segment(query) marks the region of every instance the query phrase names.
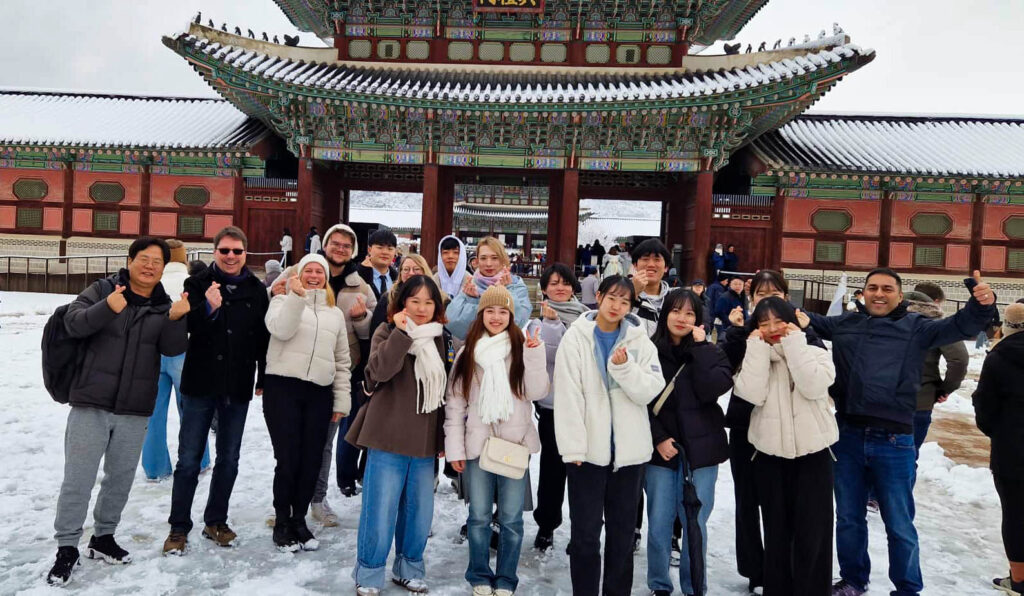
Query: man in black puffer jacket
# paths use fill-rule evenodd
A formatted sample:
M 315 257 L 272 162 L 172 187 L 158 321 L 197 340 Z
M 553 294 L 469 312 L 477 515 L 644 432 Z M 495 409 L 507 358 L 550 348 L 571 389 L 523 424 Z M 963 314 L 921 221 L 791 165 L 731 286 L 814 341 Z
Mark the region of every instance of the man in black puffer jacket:
M 155 405 L 161 356 L 177 356 L 185 350 L 187 343 L 185 316 L 189 304 L 183 299 L 173 304 L 160 283 L 165 263 L 170 260 L 170 249 L 162 239 L 140 238 L 130 245 L 128 267 L 113 276 L 93 282 L 68 308 L 63 320 L 69 336 L 83 340 L 81 363 L 75 372 L 69 394 L 70 411 L 66 425 L 64 475 L 57 506 L 55 526 L 58 549 L 56 561 L 46 580 L 52 585 L 66 585 L 79 559 L 78 547 L 101 458 L 104 462 L 104 475 L 94 512 L 94 534 L 89 542 L 87 555 L 116 565 L 131 562 L 131 555 L 116 543 L 113 536 L 128 497 L 137 468 L 148 421 Z
M 229 500 L 237 474 L 241 442 L 249 404 L 254 392 L 260 396 L 269 336 L 264 320 L 269 304 L 266 288 L 245 266 L 247 239 L 242 229 L 229 225 L 214 237 L 214 264 L 202 272 L 187 279 L 184 285 L 191 307 L 188 317 L 190 339 L 182 374 L 182 408 L 178 458 L 175 469 L 169 520 L 171 531 L 164 545 L 164 554 L 184 554 L 188 534 L 192 527 L 191 509 L 200 471 L 200 465 L 214 413 L 218 416 L 216 456 L 209 497 L 205 510 L 203 535 L 221 546 L 231 546 L 236 536 L 227 524 Z
M 866 591 L 869 578 L 866 508 L 869 478 L 880 508 L 889 541 L 889 573 L 899 596 L 916 596 L 923 589 L 918 538 L 913 522 L 915 509 L 913 495 L 916 472 L 913 426 L 924 359 L 929 349 L 976 336 L 995 315 L 995 295 L 976 271 L 972 299 L 953 317 L 935 320 L 908 311 L 898 273 L 884 267 L 867 273 L 864 291 L 865 313 L 851 311 L 833 318 L 810 314 L 810 323 L 822 339 L 831 341 L 837 377 L 830 390 L 836 406 L 841 438 L 835 446 L 835 497 L 837 512 L 836 547 L 842 580 L 833 587 L 834 596 L 858 596 Z

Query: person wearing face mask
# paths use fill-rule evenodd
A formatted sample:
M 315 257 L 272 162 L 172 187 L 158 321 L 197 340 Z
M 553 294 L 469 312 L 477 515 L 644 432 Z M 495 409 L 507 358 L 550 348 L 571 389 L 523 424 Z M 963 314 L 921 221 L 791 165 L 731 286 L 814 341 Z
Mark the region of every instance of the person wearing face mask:
M 568 329 L 557 352 L 554 374 L 554 416 L 556 441 L 567 471 L 571 534 L 568 550 L 573 593 L 586 596 L 628 596 L 632 588 L 633 562 L 632 542 L 645 467 L 653 452 L 647 406 L 665 386 L 656 349 L 639 317 L 630 313 L 636 298 L 634 284 L 623 276 L 614 276 L 604 279 L 598 292 L 598 310 L 583 314 Z M 605 530 L 603 592 L 599 590 L 602 579 L 601 532 Z
M 391 581 L 411 592 L 428 592 L 423 555 L 433 516 L 435 462 L 444 449 L 443 410 L 452 343 L 450 334 L 444 329 L 445 319 L 440 291 L 428 275 L 416 275 L 403 283 L 389 309 L 389 324 L 379 326 L 374 335 L 365 372 L 365 384 L 370 398 L 354 419 L 344 439 L 353 446 L 367 450 L 357 548 L 357 562 L 352 573 L 358 596 L 377 596 L 385 582 L 385 567 L 393 541 L 396 547 Z
M 923 588 L 913 492 L 916 476 L 913 424 L 924 360 L 930 349 L 975 336 L 995 317 L 995 296 L 990 286 L 983 282 L 978 271 L 968 283 L 973 297 L 954 316 L 934 320 L 906 310 L 900 276 L 889 268 L 879 268 L 867 273 L 864 287 L 865 313 L 849 312 L 831 318 L 810 313 L 800 326 L 812 325 L 821 338 L 831 340 L 837 380 L 829 390 L 835 402 L 840 432 L 834 451 L 836 457 L 834 490 L 837 516 L 836 547 L 841 579 L 833 587 L 833 596 L 859 596 L 867 590 L 870 568 L 866 514 L 869 478 L 878 501 L 889 543 L 889 575 L 898 596 L 917 596 Z
M 540 458 L 540 471 L 537 490 L 537 506 L 532 514 L 539 528 L 534 543 L 534 548 L 544 552 L 553 546 L 553 533 L 561 525 L 566 479 L 566 468 L 558 453 L 554 425 L 554 391 L 553 386 L 546 397 L 536 403 L 540 439 L 542 447 Z M 548 379 L 553 378 L 557 351 L 568 328 L 589 309 L 575 298 L 576 279 L 570 267 L 560 263 L 555 263 L 547 268 L 541 276 L 540 283 L 545 299 L 541 305 L 540 335 L 546 350 L 546 368 Z M 589 278 L 596 281 L 595 275 Z
M 468 267 L 468 256 L 465 244 L 460 239 L 453 235 L 448 235 L 441 239 L 438 249 L 439 259 L 438 266 L 434 268 L 435 273 L 434 279 L 442 291 L 450 297 L 456 296 L 461 290 L 467 276 L 471 277 L 473 273 Z
M 492 285 L 501 285 L 506 287 L 512 295 L 515 302 L 516 324 L 524 329 L 533 310 L 529 297 L 529 290 L 521 278 L 511 274 L 509 258 L 502 243 L 495 238 L 487 236 L 479 240 L 476 256 L 478 268 L 472 277 L 467 277 L 463 284 L 462 291 L 453 297 L 447 308 L 448 328 L 454 337 L 464 340 L 468 332 L 469 327 L 475 319 L 477 306 L 483 292 Z
M 397 249 L 397 239 L 394 233 L 385 228 L 373 231 L 368 238 L 368 254 L 357 270 L 362 278 L 372 289 L 375 297 L 378 301 L 391 289 L 398 278 L 398 272 L 393 265 Z
M 335 297 L 327 282 L 328 263 L 321 255 L 307 255 L 297 265 L 298 274 L 288 279 L 288 294 L 274 296 L 264 319 L 271 336 L 268 349 L 263 411 L 277 462 L 273 485 L 275 519 L 273 542 L 280 551 L 316 550 L 319 544 L 306 524 L 305 517 L 314 492 L 322 461 L 323 446 L 327 438 L 329 424 L 347 415 L 351 404 L 349 345 L 344 314 L 335 307 Z
M 792 594 L 827 596 L 831 591 L 833 510 L 832 505 L 833 468 L 830 448 L 839 438 L 838 426 L 832 413 L 828 391 L 835 378 L 835 367 L 827 350 L 809 343 L 797 323 L 796 309 L 782 298 L 770 296 L 758 301 L 746 328 L 749 332 L 744 358 L 735 379 L 736 393 L 753 405 L 747 438 L 756 450 L 752 463 L 765 529 L 764 596 L 787 596 Z
M 531 402 L 544 397 L 548 393 L 549 381 L 543 365 L 545 355 L 540 328 L 525 336 L 514 322 L 514 303 L 508 289 L 495 284 L 481 295 L 478 314 L 468 333 L 466 343 L 457 356 L 449 382 L 445 410 L 445 456 L 467 484 L 469 499 L 468 533 L 469 563 L 465 576 L 476 596 L 513 596 L 519 582 L 517 570 L 523 535 L 523 512 L 528 480 L 526 476 L 514 479 L 481 469 L 480 457 L 489 436 L 528 446 L 531 453 L 537 453 L 542 445 L 533 422 Z M 492 512 L 495 495 L 497 503 L 496 519 L 500 529 L 495 569 L 489 566 Z
M 402 258 L 398 269 L 399 273 L 397 281 L 388 292 L 381 296 L 373 313 L 370 323 L 370 333 L 371 337 L 378 327 L 387 321 L 387 315 L 390 302 L 396 295 L 402 284 L 415 275 L 430 275 L 426 260 L 418 254 L 411 254 Z M 442 298 L 445 304 L 451 299 L 442 289 Z
M 708 342 L 703 323 L 703 302 L 693 291 L 676 289 L 666 295 L 653 341 L 657 349 L 663 377 L 668 384 L 674 380 L 674 386 L 656 414 L 652 403 L 649 409 L 650 428 L 655 451 L 647 468 L 645 482 L 648 516 L 648 561 L 647 580 L 649 588 L 655 596 L 670 596 L 673 589 L 670 573 L 670 560 L 673 526 L 677 518 L 682 521 L 683 531 L 679 565 L 679 584 L 683 594 L 694 594 L 689 557 L 707 558 L 707 521 L 713 509 L 718 466 L 729 458 L 723 411 L 716 401 L 733 386 L 732 370 L 723 350 Z M 685 527 L 688 513 L 683 506 L 683 480 L 687 467 L 691 472 L 701 506 L 696 518 L 702 535 L 703 552 L 689 553 Z M 684 453 L 680 454 L 677 445 L 682 445 Z

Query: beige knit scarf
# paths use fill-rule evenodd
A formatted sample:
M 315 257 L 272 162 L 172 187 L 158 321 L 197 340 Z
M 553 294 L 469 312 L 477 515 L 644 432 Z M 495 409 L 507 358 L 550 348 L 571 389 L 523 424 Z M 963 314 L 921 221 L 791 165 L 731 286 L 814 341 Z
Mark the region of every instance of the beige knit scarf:
M 444 398 L 446 387 L 446 370 L 434 340 L 443 333 L 443 326 L 439 323 L 433 322 L 422 325 L 416 325 L 411 319 L 407 319 L 407 333 L 413 341 L 409 353 L 415 357 L 414 371 L 417 382 L 417 413 L 430 413 L 436 410 L 445 403 Z

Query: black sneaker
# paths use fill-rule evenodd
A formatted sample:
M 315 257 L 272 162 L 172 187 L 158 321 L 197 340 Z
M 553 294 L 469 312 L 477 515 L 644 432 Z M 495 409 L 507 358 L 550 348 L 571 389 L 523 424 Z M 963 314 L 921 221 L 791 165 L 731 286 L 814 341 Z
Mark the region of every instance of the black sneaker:
M 500 527 L 497 523 L 492 521 L 491 527 L 492 531 L 490 542 L 490 549 L 497 552 L 499 545 L 500 541 L 499 534 Z
M 458 544 L 462 544 L 466 542 L 468 538 L 468 524 L 463 524 L 460 529 L 458 538 L 456 542 Z
M 132 560 L 131 555 L 116 543 L 112 534 L 101 536 L 92 536 L 89 542 L 87 552 L 87 557 L 91 559 L 95 559 L 99 558 L 110 564 L 129 564 Z
M 341 494 L 346 497 L 349 498 L 359 495 L 361 491 L 354 485 L 350 486 L 342 487 L 340 489 Z
M 75 566 L 79 564 L 79 552 L 77 548 L 70 546 L 64 546 L 58 548 L 55 562 L 48 574 L 46 580 L 49 585 L 58 586 L 63 586 L 69 583 Z
M 639 553 L 640 549 L 641 537 L 641 531 L 635 531 L 633 541 L 633 554 Z
M 669 590 L 655 590 L 651 591 L 651 596 L 671 596 L 672 592 Z
M 534 542 L 534 548 L 542 553 L 546 552 L 553 547 L 553 536 L 550 534 L 538 532 Z
M 275 525 L 273 531 L 273 541 L 277 548 L 281 552 L 296 552 L 301 548 L 292 525 L 281 518 Z
M 293 534 L 301 549 L 305 551 L 316 551 L 319 547 L 319 542 L 308 528 L 304 518 L 300 518 L 291 520 Z

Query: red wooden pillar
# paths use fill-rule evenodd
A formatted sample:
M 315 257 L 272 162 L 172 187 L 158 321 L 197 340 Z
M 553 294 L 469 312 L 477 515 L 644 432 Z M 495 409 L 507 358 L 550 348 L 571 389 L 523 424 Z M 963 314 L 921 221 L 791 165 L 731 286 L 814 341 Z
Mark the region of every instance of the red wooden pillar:
M 782 265 L 782 245 L 785 227 L 784 223 L 786 203 L 786 196 L 783 188 L 780 185 L 776 190 L 771 214 L 772 222 L 771 235 L 771 253 L 770 258 L 771 268 L 777 271 L 781 271 Z
M 564 175 L 560 172 L 554 172 L 550 179 L 548 209 L 548 217 L 546 233 L 546 262 L 550 264 L 558 261 L 561 242 L 559 231 L 561 226 L 563 187 L 565 183 Z M 573 247 L 574 257 L 565 264 L 573 264 L 575 260 L 575 245 Z
M 422 209 L 421 214 L 421 224 L 420 253 L 429 264 L 433 264 L 438 261 L 437 246 L 441 237 L 441 212 L 443 200 L 442 177 L 441 167 L 436 164 L 424 164 Z
M 532 261 L 532 229 L 529 225 L 527 227 L 524 240 L 525 244 L 523 254 L 524 252 L 524 261 Z
M 324 201 L 322 221 L 324 230 L 338 223 L 348 221 L 341 218 L 341 194 L 337 180 L 337 172 L 333 170 L 322 168 L 319 172 L 321 180 L 321 186 Z
M 245 179 L 242 175 L 242 170 L 240 167 L 235 170 L 233 178 L 233 225 L 242 228 L 244 231 L 248 225 L 247 216 L 247 207 L 245 203 Z
M 686 243 L 686 194 L 689 186 L 685 183 L 679 183 L 662 202 L 662 220 L 661 225 L 662 237 L 670 254 L 675 255 L 677 245 L 681 253 L 685 253 Z M 677 267 L 674 263 L 669 267 Z
M 976 194 L 972 206 L 972 220 L 970 257 L 969 261 L 971 271 L 977 270 L 981 271 L 984 227 L 986 205 L 983 194 Z
M 140 174 L 140 219 L 139 236 L 148 236 L 150 229 L 151 197 L 151 166 L 147 163 L 142 166 L 142 170 Z
M 890 255 L 891 233 L 893 213 L 893 199 L 890 192 L 886 191 L 882 193 L 882 202 L 880 212 L 879 246 L 878 253 L 878 265 L 881 267 L 888 267 L 890 262 Z
M 59 246 L 59 255 L 63 256 L 67 254 L 66 249 L 67 239 L 72 235 L 72 223 L 74 188 L 75 177 L 74 174 L 75 169 L 74 156 L 72 156 L 63 162 L 63 190 L 61 238 Z
M 575 253 L 578 240 L 579 214 L 579 171 L 575 169 L 564 170 L 562 178 L 561 199 L 557 208 L 559 213 L 558 222 L 558 229 L 552 230 L 549 224 L 549 242 L 553 231 L 558 236 L 558 248 L 555 261 L 550 260 L 551 252 L 549 251 L 549 263 L 557 261 L 571 266 L 575 261 Z
M 341 202 L 340 207 L 340 221 L 346 223 L 350 221 L 350 191 L 347 187 L 340 190 L 340 198 Z
M 714 171 L 700 171 L 696 178 L 690 203 L 692 228 L 692 250 L 688 264 L 686 279 L 706 278 L 708 255 L 710 251 L 712 216 L 712 193 L 714 178 Z
M 305 232 L 313 226 L 313 197 L 314 175 L 312 158 L 307 157 L 300 157 L 298 166 L 297 189 L 296 229 L 300 231 L 298 237 L 304 237 Z M 306 154 L 305 149 L 301 153 Z

